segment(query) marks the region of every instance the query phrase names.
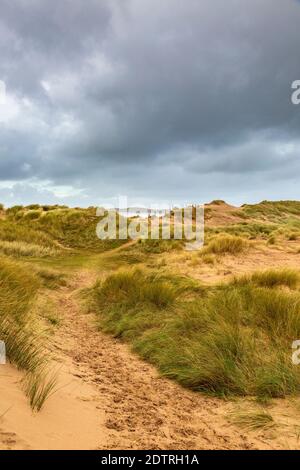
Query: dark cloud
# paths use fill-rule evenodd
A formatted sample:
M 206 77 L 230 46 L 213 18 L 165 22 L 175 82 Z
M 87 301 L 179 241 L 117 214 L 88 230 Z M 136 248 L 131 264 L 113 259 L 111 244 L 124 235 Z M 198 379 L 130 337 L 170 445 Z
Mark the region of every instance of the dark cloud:
M 297 178 L 300 145 L 299 140 L 300 108 L 291 104 L 291 82 L 300 78 L 299 39 L 300 5 L 296 0 L 228 0 L 191 0 L 184 2 L 177 0 L 102 0 L 0 0 L 0 79 L 6 82 L 8 94 L 7 104 L 0 111 L 0 181 L 10 189 L 10 198 L 61 198 L 70 203 L 94 203 L 121 193 L 145 199 L 207 200 L 212 197 L 225 197 L 234 202 L 264 198 L 300 197 Z

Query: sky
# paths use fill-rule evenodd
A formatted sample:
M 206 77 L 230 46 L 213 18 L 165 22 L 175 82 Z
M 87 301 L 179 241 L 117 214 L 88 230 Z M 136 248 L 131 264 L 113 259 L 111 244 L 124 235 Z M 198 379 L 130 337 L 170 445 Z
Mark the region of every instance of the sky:
M 254 203 L 262 200 L 300 199 L 300 107 L 291 103 L 292 82 L 300 79 L 300 2 L 295 0 L 95 0 L 0 0 L 0 201 L 6 205 L 38 203 L 63 204 L 74 206 L 105 205 L 120 195 L 129 197 L 130 205 L 165 203 L 203 203 L 215 199 L 224 199 L 231 204 Z M 5 99 L 1 95 L 1 88 L 6 90 Z

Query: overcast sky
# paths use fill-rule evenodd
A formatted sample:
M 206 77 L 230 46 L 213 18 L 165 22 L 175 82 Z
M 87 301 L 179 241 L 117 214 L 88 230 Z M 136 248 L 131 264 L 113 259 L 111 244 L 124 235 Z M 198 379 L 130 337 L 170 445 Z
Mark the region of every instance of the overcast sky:
M 0 201 L 8 205 L 33 202 L 78 205 L 100 205 L 119 195 L 127 195 L 133 204 L 163 201 L 172 202 L 206 202 L 214 198 L 220 198 L 232 203 L 254 202 L 264 199 L 300 199 L 300 107 L 291 104 L 291 83 L 300 78 L 300 2 L 294 0 L 0 0 L 0 79 L 6 85 L 6 101 L 0 100 Z

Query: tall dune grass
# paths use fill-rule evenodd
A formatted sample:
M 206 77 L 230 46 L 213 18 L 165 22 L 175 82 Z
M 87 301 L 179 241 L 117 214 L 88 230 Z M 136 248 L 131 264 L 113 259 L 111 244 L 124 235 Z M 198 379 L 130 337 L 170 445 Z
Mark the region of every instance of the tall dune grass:
M 22 225 L 16 220 L 7 220 L 3 219 L 5 220 L 0 220 L 0 240 L 4 242 L 17 242 L 38 245 L 43 247 L 58 248 L 58 244 L 56 240 L 50 235 L 29 223 Z
M 273 428 L 276 424 L 271 414 L 266 410 L 262 408 L 260 409 L 250 408 L 249 410 L 239 409 L 233 411 L 228 415 L 229 421 L 237 425 L 250 431 L 264 429 L 268 429 Z
M 150 277 L 147 273 L 139 271 L 130 271 L 111 275 L 104 282 L 96 284 L 92 290 L 93 308 L 96 310 L 101 328 L 130 342 L 135 350 L 144 358 L 158 367 L 162 374 L 191 389 L 221 396 L 232 395 L 255 395 L 259 397 L 283 397 L 300 391 L 300 372 L 291 362 L 291 342 L 300 335 L 300 294 L 298 290 L 281 290 L 282 285 L 294 286 L 293 279 L 297 279 L 298 274 L 284 271 L 278 271 L 270 277 L 277 282 L 265 281 L 269 277 L 261 272 L 239 282 L 235 280 L 226 285 L 196 289 L 186 286 L 184 295 L 179 295 L 171 276 L 166 275 L 163 283 L 159 276 Z M 154 289 L 156 293 L 154 303 L 149 293 Z
M 27 207 L 17 206 L 6 211 L 7 220 L 2 222 L 6 225 L 5 231 L 8 231 L 8 226 L 13 227 L 10 239 L 2 237 L 2 239 L 10 241 L 29 241 L 24 233 L 28 228 L 31 232 L 36 232 L 32 239 L 31 243 L 36 243 L 36 238 L 41 236 L 41 242 L 47 240 L 51 240 L 53 244 L 73 249 L 84 249 L 92 251 L 96 250 L 101 251 L 122 245 L 126 241 L 122 240 L 98 240 L 96 233 L 96 227 L 100 219 L 96 214 L 96 208 L 81 209 L 77 208 L 72 209 L 65 206 L 42 206 L 34 205 Z M 18 233 L 22 233 L 21 237 L 17 234 L 18 238 L 14 238 L 14 227 Z M 1 236 L 1 220 L 0 222 L 0 240 Z
M 264 287 L 271 288 L 276 287 L 283 286 L 287 287 L 291 289 L 296 289 L 300 283 L 300 273 L 292 269 L 284 268 L 280 270 L 273 269 L 269 269 L 264 271 L 256 272 L 251 275 L 246 275 L 236 279 L 235 282 L 240 285 L 251 283 L 255 284 L 258 287 Z
M 0 253 L 4 254 L 8 256 L 19 257 L 45 257 L 54 256 L 58 254 L 58 250 L 47 246 L 44 246 L 31 243 L 27 243 L 18 241 L 0 241 Z
M 239 254 L 245 251 L 249 247 L 249 243 L 244 238 L 232 235 L 219 235 L 214 238 L 210 242 L 201 252 L 203 254 L 218 254 L 220 255 L 229 253 L 234 255 Z
M 27 379 L 26 392 L 34 409 L 40 409 L 47 396 L 48 387 L 44 388 L 44 392 L 38 401 L 38 406 L 35 406 L 34 396 L 36 395 L 36 388 L 41 379 L 46 362 L 46 357 L 44 353 L 43 338 L 40 332 L 39 327 L 31 312 L 31 308 L 35 299 L 40 285 L 37 276 L 28 273 L 20 264 L 0 258 L 0 339 L 5 341 L 8 358 L 13 363 L 20 369 L 27 373 Z

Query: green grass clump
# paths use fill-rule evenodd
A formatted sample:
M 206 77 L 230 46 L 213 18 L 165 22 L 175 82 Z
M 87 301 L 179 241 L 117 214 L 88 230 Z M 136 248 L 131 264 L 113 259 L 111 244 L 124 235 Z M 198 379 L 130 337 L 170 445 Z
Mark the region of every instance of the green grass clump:
M 47 257 L 54 256 L 58 254 L 58 250 L 47 246 L 44 246 L 31 243 L 27 243 L 18 241 L 0 241 L 0 253 L 4 254 L 8 256 L 19 257 Z
M 226 205 L 226 202 L 224 200 L 219 199 L 211 201 L 210 205 Z
M 162 374 L 177 381 L 184 386 L 199 391 L 220 396 L 236 395 L 241 396 L 256 396 L 262 399 L 273 397 L 283 397 L 300 391 L 300 377 L 298 369 L 291 362 L 291 342 L 300 335 L 300 293 L 295 290 L 282 290 L 281 286 L 295 287 L 295 277 L 285 271 L 275 274 L 257 273 L 251 277 L 235 280 L 228 284 L 212 287 L 194 286 L 195 281 L 190 284 L 186 280 L 167 275 L 150 275 L 142 271 L 124 271 L 108 277 L 104 282 L 96 284 L 92 290 L 93 306 L 97 313 L 100 326 L 105 330 L 132 343 L 133 348 L 145 359 L 157 366 Z
M 227 254 L 227 253 L 235 255 L 241 253 L 247 249 L 249 245 L 247 241 L 241 237 L 229 235 L 219 235 L 209 242 L 208 246 L 205 247 L 202 251 L 203 254 Z
M 29 221 L 37 219 L 41 216 L 42 212 L 42 210 L 36 209 L 31 209 L 33 210 L 29 210 L 23 214 L 24 219 L 29 220 Z
M 293 269 L 289 269 L 286 268 L 282 269 L 271 269 L 263 271 L 255 272 L 249 276 L 246 275 L 236 279 L 236 283 L 243 284 L 254 283 L 256 286 L 261 287 L 273 288 L 276 287 L 283 286 L 287 287 L 291 289 L 296 289 L 300 282 L 300 273 Z
M 282 349 L 280 349 L 277 354 L 270 362 L 266 364 L 264 368 L 260 368 L 256 380 L 256 392 L 259 397 L 280 398 L 285 398 L 287 395 L 299 393 L 299 374 L 296 373 L 295 366 L 291 367 L 290 362 L 290 358 L 286 355 Z
M 30 273 L 20 264 L 0 258 L 0 338 L 5 342 L 8 359 L 20 369 L 25 370 L 37 386 L 41 372 L 46 363 L 43 344 L 43 337 L 40 333 L 39 326 L 32 312 L 32 307 L 36 297 L 40 284 L 38 277 Z M 29 385 L 26 388 L 28 396 L 32 399 L 35 393 L 34 388 Z
M 296 216 L 300 215 L 300 201 L 262 201 L 261 203 L 252 205 L 243 205 L 243 211 L 250 217 L 261 218 L 269 220 L 276 220 L 285 219 L 286 217 L 291 215 Z
M 49 289 L 53 289 L 67 285 L 66 277 L 64 273 L 50 268 L 41 268 L 36 270 L 36 274 L 40 279 L 43 286 Z
M 204 264 L 213 265 L 217 264 L 216 263 L 216 256 L 214 255 L 207 254 L 203 254 L 200 252 L 201 259 Z
M 271 288 L 279 286 L 285 286 L 291 289 L 295 289 L 299 284 L 300 280 L 300 276 L 299 272 L 291 269 L 283 269 L 281 270 L 269 270 L 261 272 L 254 273 L 252 276 L 252 281 L 259 286 L 264 287 L 269 287 Z
M 54 249 L 58 249 L 59 247 L 58 243 L 53 237 L 39 229 L 35 228 L 30 224 L 23 225 L 14 220 L 7 220 L 3 219 L 5 220 L 0 220 L 0 238 L 1 242 L 8 242 L 30 244 L 42 247 L 45 247 Z
M 231 224 L 226 226 L 218 227 L 206 227 L 205 230 L 206 234 L 206 238 L 210 239 L 212 236 L 225 234 L 234 236 L 238 236 L 250 239 L 265 239 L 272 236 L 274 233 L 275 235 L 280 228 L 280 225 L 273 223 L 269 222 L 265 223 L 260 222 L 256 222 L 250 219 L 237 224 Z M 284 227 L 284 225 L 281 226 Z
M 270 245 L 275 245 L 276 243 L 276 237 L 273 235 L 272 235 L 268 238 L 267 243 Z
M 242 409 L 235 410 L 229 414 L 229 418 L 230 422 L 251 431 L 255 431 L 261 429 L 269 429 L 275 426 L 274 420 L 271 414 L 267 410 L 263 409 L 258 409 L 240 410 Z
M 287 237 L 288 239 L 288 240 L 292 241 L 296 241 L 299 237 L 299 233 L 293 232 L 291 233 L 289 233 Z
M 159 254 L 173 251 L 174 250 L 179 250 L 183 249 L 184 241 L 182 240 L 173 240 L 175 239 L 165 240 L 161 239 L 157 240 L 148 239 L 146 240 L 140 240 L 140 248 L 142 252 L 142 253 L 151 254 Z
M 28 313 L 37 293 L 39 286 L 38 278 L 32 275 L 19 264 L 0 257 L 0 319 L 11 318 L 15 323 L 22 324 L 27 319 Z
M 97 295 L 101 297 L 101 301 L 109 305 L 122 302 L 128 307 L 134 308 L 142 304 L 151 304 L 158 308 L 163 308 L 173 303 L 175 296 L 175 292 L 171 285 L 168 282 L 161 280 L 152 281 L 152 279 L 140 270 L 135 270 L 131 271 L 120 271 L 120 272 L 108 277 L 103 284 L 97 284 L 96 290 Z
M 48 377 L 46 372 L 43 370 L 36 373 L 28 373 L 25 377 L 23 384 L 24 390 L 30 401 L 30 405 L 33 410 L 39 412 L 44 405 L 46 400 L 54 393 L 56 387 L 57 381 L 56 375 Z

